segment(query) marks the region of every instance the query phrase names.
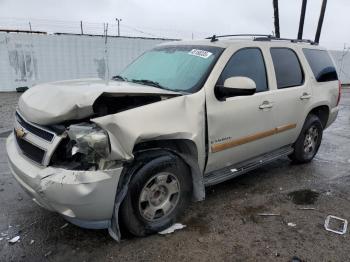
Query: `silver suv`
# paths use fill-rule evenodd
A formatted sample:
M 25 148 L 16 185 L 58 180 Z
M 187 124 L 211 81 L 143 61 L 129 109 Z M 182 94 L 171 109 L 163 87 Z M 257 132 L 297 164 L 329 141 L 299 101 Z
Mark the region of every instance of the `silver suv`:
M 205 187 L 223 182 L 286 155 L 294 162 L 305 163 L 313 159 L 321 143 L 322 133 L 337 117 L 341 88 L 333 62 L 327 51 L 316 44 L 260 37 L 253 39 L 225 39 L 213 37 L 207 40 L 169 43 L 158 46 L 140 56 L 119 75 L 115 76 L 108 82 L 98 79 L 88 79 L 57 82 L 35 86 L 21 96 L 16 114 L 14 131 L 7 140 L 7 150 L 9 162 L 13 175 L 38 205 L 56 212 L 72 223 L 87 228 L 108 228 L 113 239 L 120 240 L 119 219 L 131 233 L 137 236 L 143 236 L 163 230 L 173 224 L 191 200 L 199 201 L 205 199 Z

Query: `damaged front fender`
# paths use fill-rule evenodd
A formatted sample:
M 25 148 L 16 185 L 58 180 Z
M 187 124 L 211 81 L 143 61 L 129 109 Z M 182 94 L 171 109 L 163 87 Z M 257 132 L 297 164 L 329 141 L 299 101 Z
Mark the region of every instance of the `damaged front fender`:
M 193 195 L 195 200 L 201 200 L 205 198 L 205 193 L 202 174 L 204 169 L 205 161 L 205 101 L 204 92 L 199 92 L 194 94 L 176 97 L 171 99 L 114 114 L 90 120 L 95 123 L 108 132 L 111 146 L 111 153 L 110 158 L 113 160 L 128 160 L 132 163 L 129 168 L 126 168 L 121 178 L 117 192 L 113 216 L 109 230 L 110 235 L 116 240 L 120 240 L 120 232 L 118 222 L 118 218 L 119 208 L 127 192 L 129 183 L 133 172 L 129 171 L 139 164 L 134 151 L 136 145 L 149 141 L 184 140 L 189 140 L 195 143 L 197 155 L 193 156 L 176 152 L 187 164 L 191 169 L 193 184 Z M 166 148 L 155 148 L 148 149 L 146 153 L 150 154 L 160 150 L 170 150 Z
M 118 113 L 93 119 L 91 121 L 95 123 L 108 132 L 111 145 L 111 160 L 129 160 L 133 159 L 133 151 L 136 145 L 143 142 L 155 140 L 182 139 L 193 141 L 197 148 L 198 154 L 197 158 L 200 167 L 203 171 L 205 158 L 205 101 L 204 92 L 200 92 L 190 95 L 181 96 L 136 108 Z

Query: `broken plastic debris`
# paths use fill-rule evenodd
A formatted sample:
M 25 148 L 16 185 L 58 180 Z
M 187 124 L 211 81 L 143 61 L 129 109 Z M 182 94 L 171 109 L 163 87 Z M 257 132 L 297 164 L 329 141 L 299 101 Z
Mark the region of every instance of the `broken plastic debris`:
M 258 216 L 282 216 L 278 213 L 259 213 Z
M 301 210 L 314 210 L 317 208 L 311 207 L 301 207 L 297 209 Z
M 18 240 L 19 242 L 20 237 L 21 236 L 16 236 L 14 237 L 8 241 L 10 244 L 15 244 Z
M 68 223 L 65 223 L 64 225 L 60 227 L 60 229 L 64 229 L 65 228 L 68 226 Z
M 325 223 L 324 225 L 326 230 L 334 233 L 342 235 L 346 233 L 347 229 L 348 221 L 345 219 L 330 215 L 328 215 L 325 221 Z M 336 220 L 339 224 L 339 222 L 341 223 L 338 228 L 334 229 L 331 228 L 330 225 L 331 220 Z
M 187 226 L 179 223 L 176 223 L 174 224 L 168 228 L 160 232 L 157 233 L 163 235 L 173 233 L 174 231 L 182 229 L 186 227 Z
M 4 239 L 1 237 L 0 240 L 1 241 Z
M 35 241 L 33 239 L 30 241 L 30 245 L 34 244 Z
M 291 222 L 290 221 L 287 225 L 291 227 L 296 227 L 296 224 Z
M 230 170 L 232 173 L 239 171 L 235 168 L 234 168 Z
M 291 261 L 292 262 L 301 262 L 303 261 L 299 258 L 295 256 L 294 256 Z

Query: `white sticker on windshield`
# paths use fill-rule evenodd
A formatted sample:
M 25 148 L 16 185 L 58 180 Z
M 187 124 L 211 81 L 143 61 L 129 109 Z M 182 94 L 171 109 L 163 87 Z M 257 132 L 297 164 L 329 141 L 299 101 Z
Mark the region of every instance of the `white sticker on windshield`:
M 188 53 L 191 55 L 201 57 L 206 59 L 210 57 L 212 54 L 213 53 L 204 50 L 194 49 L 193 49 Z

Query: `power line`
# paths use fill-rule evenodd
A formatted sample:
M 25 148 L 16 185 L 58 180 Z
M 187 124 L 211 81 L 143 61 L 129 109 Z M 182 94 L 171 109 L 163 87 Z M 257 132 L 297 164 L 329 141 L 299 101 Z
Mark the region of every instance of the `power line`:
M 166 38 L 164 37 L 158 36 L 151 33 L 146 32 L 142 30 L 135 28 L 131 26 L 126 25 L 124 24 L 123 26 L 133 30 L 140 33 L 155 37 L 160 38 Z
M 76 21 L 69 21 L 49 19 L 36 19 L 12 18 L 0 17 L 0 28 L 7 29 L 30 30 L 30 26 L 33 31 L 44 31 L 50 33 L 68 33 L 83 34 L 93 34 L 103 34 L 103 23 L 96 22 Z M 123 29 L 122 36 L 139 36 L 139 34 L 146 36 L 161 38 L 191 38 L 193 33 L 198 37 L 202 35 L 204 37 L 211 34 L 207 32 L 200 32 L 192 30 L 178 30 L 171 28 L 153 28 L 145 27 L 141 28 L 122 22 L 124 23 L 120 23 L 120 29 Z M 118 32 L 118 27 L 117 22 L 113 21 L 109 23 L 109 32 Z

